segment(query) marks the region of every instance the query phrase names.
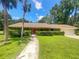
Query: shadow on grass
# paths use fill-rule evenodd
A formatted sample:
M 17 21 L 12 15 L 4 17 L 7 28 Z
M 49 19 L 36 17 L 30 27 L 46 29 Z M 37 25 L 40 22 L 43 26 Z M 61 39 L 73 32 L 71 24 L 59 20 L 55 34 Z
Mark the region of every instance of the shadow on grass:
M 6 41 L 4 40 L 0 41 L 0 47 L 3 46 L 4 46 L 14 43 L 12 42 L 17 42 L 17 45 L 26 44 L 30 41 L 30 36 L 26 36 L 28 37 L 23 37 L 23 39 L 19 38 L 21 37 L 16 37 L 12 38 L 14 37 L 8 38 L 10 39 Z

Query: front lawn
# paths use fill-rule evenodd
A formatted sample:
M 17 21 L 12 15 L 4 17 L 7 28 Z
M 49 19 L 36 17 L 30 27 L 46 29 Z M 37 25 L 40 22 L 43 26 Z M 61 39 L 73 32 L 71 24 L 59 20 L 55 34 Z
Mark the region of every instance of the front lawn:
M 10 38 L 10 43 L 3 45 L 0 46 L 0 59 L 16 59 L 16 56 L 19 55 L 19 54 L 23 49 L 29 40 L 26 38 L 26 40 L 21 42 L 20 43 L 20 38 L 12 38 L 11 40 Z
M 4 31 L 0 31 L 0 41 L 4 40 L 3 39 L 3 35 L 4 37 L 3 32 Z
M 3 34 L 3 31 L 0 31 L 0 34 Z
M 39 41 L 40 45 L 40 52 L 39 56 L 40 54 L 39 59 L 79 59 L 79 40 L 69 38 L 62 36 L 38 36 Z
M 4 40 L 3 39 L 3 36 L 5 35 L 0 35 L 0 41 Z

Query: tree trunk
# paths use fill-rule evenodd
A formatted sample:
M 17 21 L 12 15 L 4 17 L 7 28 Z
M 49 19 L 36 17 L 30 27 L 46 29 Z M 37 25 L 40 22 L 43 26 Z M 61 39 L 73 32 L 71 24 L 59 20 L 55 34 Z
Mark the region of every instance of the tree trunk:
M 77 21 L 76 17 L 77 11 L 77 5 L 75 8 L 74 19 L 75 25 Z
M 7 41 L 8 39 L 8 20 L 7 16 L 8 12 L 7 13 L 7 9 L 4 5 L 4 40 Z
M 22 23 L 21 34 L 21 39 L 23 39 L 24 29 L 24 22 L 25 12 L 23 15 Z
M 22 19 L 22 23 L 21 34 L 21 39 L 23 39 L 23 35 L 24 29 L 24 21 Z

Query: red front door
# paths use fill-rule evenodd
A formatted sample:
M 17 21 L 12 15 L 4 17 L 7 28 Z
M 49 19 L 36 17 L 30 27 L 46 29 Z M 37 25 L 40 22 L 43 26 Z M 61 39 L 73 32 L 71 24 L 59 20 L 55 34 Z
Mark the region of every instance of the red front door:
M 36 29 L 34 28 L 32 28 L 32 34 L 35 34 L 36 33 Z

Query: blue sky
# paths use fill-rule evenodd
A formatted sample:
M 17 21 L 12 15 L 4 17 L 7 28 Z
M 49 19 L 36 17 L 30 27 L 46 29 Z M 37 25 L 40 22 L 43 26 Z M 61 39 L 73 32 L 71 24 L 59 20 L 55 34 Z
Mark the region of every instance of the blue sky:
M 35 22 L 39 20 L 43 17 L 47 15 L 48 14 L 49 14 L 51 8 L 57 3 L 59 4 L 60 2 L 60 0 L 28 0 L 31 4 L 31 10 L 28 14 L 27 12 L 25 18 L 28 20 Z M 13 19 L 17 19 L 22 18 L 23 14 L 22 8 L 22 4 L 19 2 L 17 8 L 18 9 L 15 9 L 9 10 L 9 14 L 11 15 Z M 2 10 L 2 6 L 0 4 L 0 10 Z

